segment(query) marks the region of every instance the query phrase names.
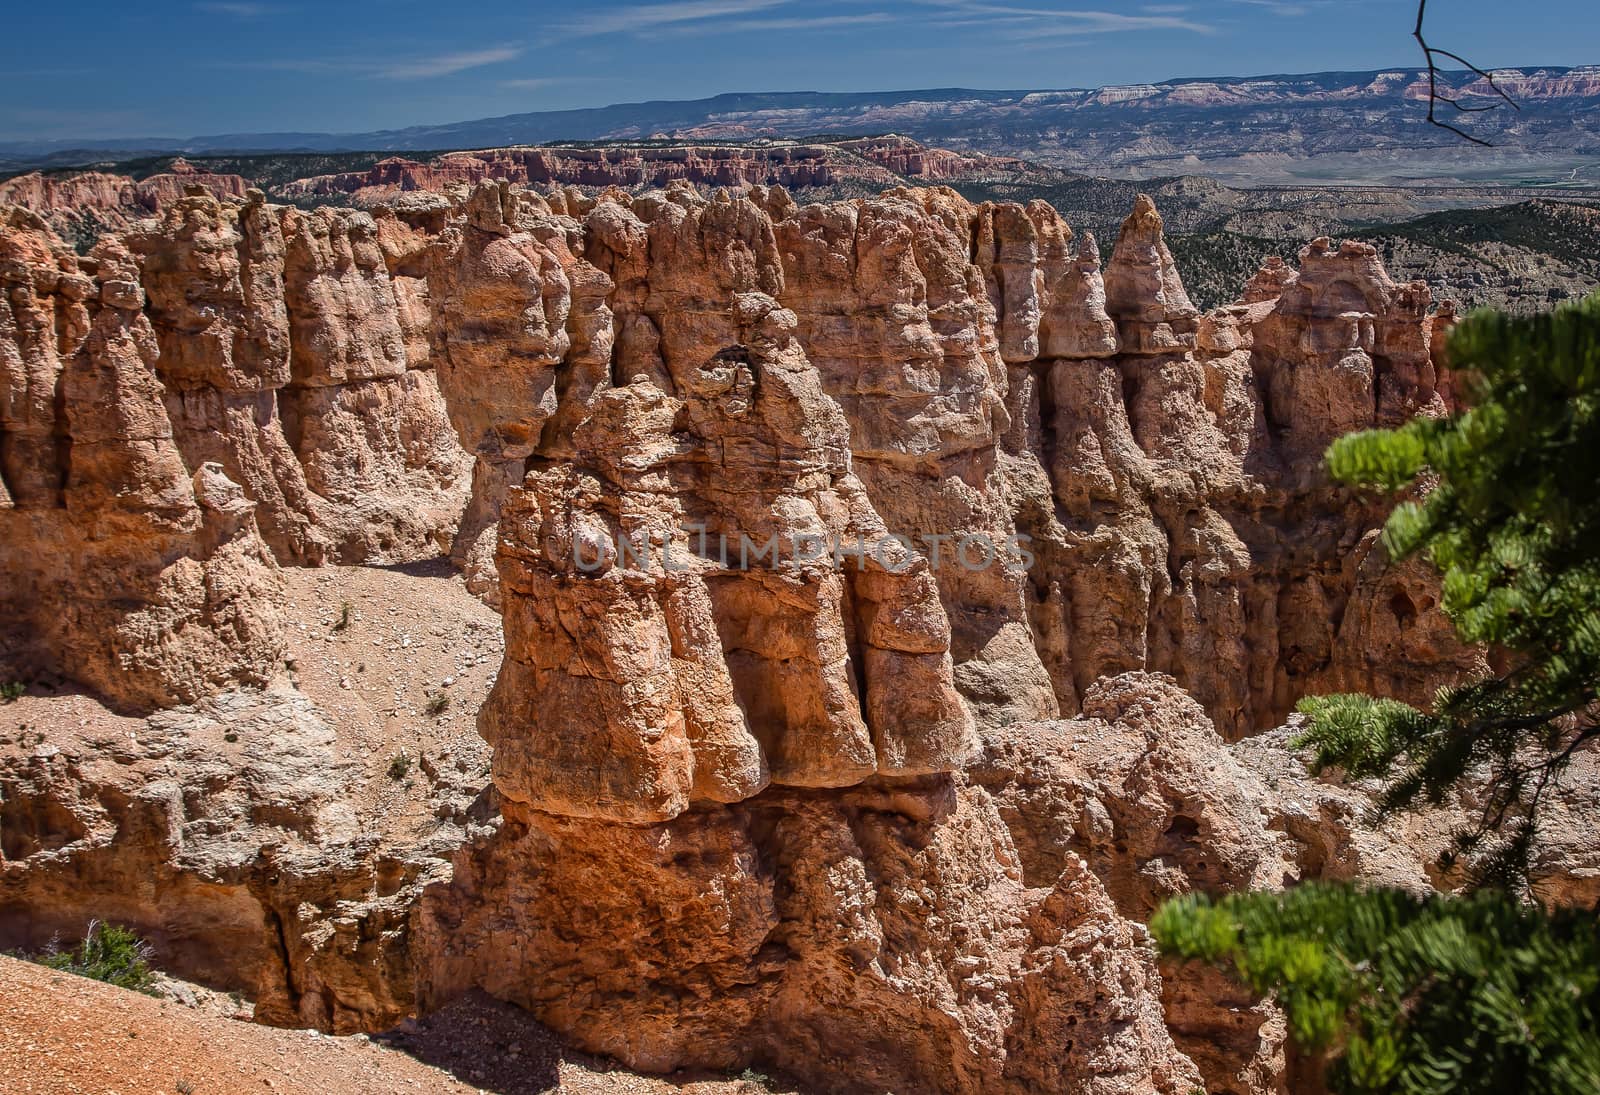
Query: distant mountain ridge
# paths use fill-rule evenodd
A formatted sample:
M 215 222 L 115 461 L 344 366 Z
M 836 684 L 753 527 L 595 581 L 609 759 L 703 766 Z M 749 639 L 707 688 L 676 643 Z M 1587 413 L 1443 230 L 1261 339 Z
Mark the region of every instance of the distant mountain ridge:
M 563 141 L 671 138 L 745 141 L 771 137 L 898 133 L 951 148 L 1023 156 L 1059 168 L 1132 177 L 1194 173 L 1278 181 L 1412 177 L 1434 181 L 1462 178 L 1463 169 L 1500 181 L 1528 173 L 1545 183 L 1571 172 L 1576 182 L 1600 179 L 1600 66 L 1497 69 L 1496 78 L 1523 107 L 1471 115 L 1472 130 L 1496 143 L 1490 152 L 1465 156 L 1459 139 L 1424 124 L 1424 74 L 1416 69 L 1186 79 L 1088 89 L 977 90 L 954 88 L 890 92 L 800 92 L 732 93 L 699 100 L 642 102 L 575 110 L 520 113 L 448 124 L 349 134 L 237 133 L 178 139 L 157 137 L 113 141 L 0 143 L 0 164 L 14 169 L 83 162 L 111 153 L 255 151 L 435 151 L 500 147 Z M 1447 73 L 1443 90 L 1454 97 L 1487 102 L 1491 92 L 1481 77 Z

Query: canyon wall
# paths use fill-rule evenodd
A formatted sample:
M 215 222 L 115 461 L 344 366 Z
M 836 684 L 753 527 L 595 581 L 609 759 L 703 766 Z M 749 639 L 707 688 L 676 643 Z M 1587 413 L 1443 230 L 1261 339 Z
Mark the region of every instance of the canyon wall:
M 385 831 L 382 820 L 362 815 L 363 772 L 327 711 L 281 681 L 265 689 L 233 691 L 146 718 L 99 720 L 76 740 L 46 742 L 0 764 L 0 947 L 34 952 L 80 937 L 90 919 L 133 926 L 154 949 L 159 967 L 170 974 L 250 997 L 258 1022 L 346 1033 L 389 1029 L 415 1007 L 408 937 L 422 886 L 449 877 L 448 852 L 465 838 L 448 805 L 440 803 L 440 826 L 421 838 Z
M 468 465 L 446 418 L 429 360 L 427 285 L 389 266 L 405 260 L 404 230 L 391 231 L 387 248 L 373 219 L 365 213 L 325 209 L 308 212 L 268 206 L 257 190 L 240 206 L 198 192 L 166 206 L 159 221 L 143 225 L 125 237 L 140 262 L 161 351 L 156 363 L 180 448 L 188 458 L 217 460 L 257 504 L 261 531 L 281 563 L 398 563 L 431 556 L 455 533 L 465 492 Z
M 160 353 L 133 255 L 118 241 L 106 240 L 83 260 L 61 245 L 36 216 L 11 206 L 0 212 L 0 541 L 0 652 L 18 676 L 57 671 L 95 688 L 114 702 L 153 708 L 196 699 L 228 684 L 264 682 L 281 646 L 275 567 L 255 524 L 255 508 L 221 466 L 209 461 L 185 464 L 154 367 Z
M 387 204 L 419 203 L 482 180 L 503 179 L 529 187 L 572 186 L 644 189 L 683 180 L 704 188 L 776 185 L 798 188 L 849 186 L 878 190 L 911 180 L 919 183 L 982 177 L 1029 168 L 1028 164 L 1008 157 L 931 147 L 903 137 L 890 135 L 809 143 L 777 140 L 748 145 L 684 142 L 613 143 L 603 146 L 540 145 L 449 152 L 424 160 L 391 155 L 364 169 L 258 183 L 278 198 L 304 205 L 336 199 L 364 208 Z M 219 199 L 241 199 L 259 182 L 236 173 L 214 171 L 178 156 L 165 170 L 139 178 L 103 171 L 33 171 L 0 181 L 0 204 L 17 204 L 40 214 L 63 239 L 85 248 L 102 234 L 126 232 L 143 219 L 155 216 L 198 186 Z M 271 169 L 246 158 L 240 170 Z
M 426 283 L 389 271 L 374 221 L 363 213 L 268 208 L 256 190 L 243 202 L 223 202 L 198 187 L 133 232 L 106 238 L 82 259 L 64 247 L 35 214 L 7 206 L 0 308 L 0 526 L 5 530 L 3 651 L 25 677 L 48 672 L 80 680 L 117 704 L 144 709 L 193 700 L 229 682 L 262 683 L 277 663 L 275 564 L 400 563 L 435 556 L 457 531 L 471 467 L 450 426 L 428 362 Z
M 1164 896 L 1360 875 L 1428 885 L 1414 858 L 1336 827 L 1356 806 L 1269 787 L 1224 744 L 1279 725 L 1302 694 L 1351 687 L 1416 700 L 1482 661 L 1455 645 L 1426 573 L 1385 563 L 1375 539 L 1385 504 L 1328 484 L 1320 455 L 1335 435 L 1449 409 L 1426 286 L 1393 284 L 1369 247 L 1318 241 L 1253 278 L 1236 305 L 1202 315 L 1185 294 L 1148 198 L 1132 211 L 1107 262 L 1045 203 L 972 205 L 948 189 L 899 189 L 865 200 L 798 206 L 783 189 L 536 192 L 483 180 L 466 193 L 392 209 L 300 211 L 194 191 L 80 259 L 29 213 L 7 210 L 0 331 L 0 526 L 12 648 L 131 707 L 160 707 L 272 676 L 278 565 L 410 562 L 449 548 L 471 587 L 501 608 L 506 657 L 479 717 L 499 819 L 456 840 L 450 877 L 355 852 L 334 788 L 283 776 L 317 821 L 284 821 L 304 862 L 286 875 L 273 842 L 194 869 L 230 892 L 229 933 L 261 918 L 262 1018 L 345 1028 L 380 1023 L 478 987 L 521 1005 L 574 1044 L 646 1070 L 771 1064 L 828 1090 L 1172 1092 L 1269 1089 L 1283 1070 L 1282 1024 L 1266 1009 L 1232 1017 L 1227 1052 L 1205 1049 L 1218 1020 L 1187 973 L 1163 979 L 1139 923 Z M 152 864 L 179 853 L 73 799 L 71 771 L 30 768 L 4 874 L 21 908 L 105 890 L 104 852 L 126 829 Z M 81 860 L 41 843 L 58 814 L 99 835 Z M 254 815 L 253 791 L 222 782 L 227 811 Z M 371 933 L 327 919 L 343 900 L 360 905 Z M 302 750 L 333 763 L 311 724 Z M 162 751 L 141 760 L 174 776 Z
M 814 533 L 827 541 L 903 536 L 908 559 L 891 584 L 872 566 L 804 596 L 806 618 L 862 617 L 839 631 L 871 694 L 874 661 L 886 650 L 950 659 L 950 680 L 980 725 L 1074 713 L 1094 680 L 1134 668 L 1171 673 L 1233 738 L 1277 724 L 1306 692 L 1358 687 L 1419 698 L 1475 660 L 1455 646 L 1424 575 L 1373 554 L 1384 503 L 1328 484 L 1321 452 L 1340 433 L 1444 411 L 1425 285 L 1390 282 L 1371 248 L 1315 241 L 1296 268 L 1269 263 L 1236 305 L 1201 316 L 1185 295 L 1148 199 L 1128 218 L 1105 271 L 1092 236 L 1079 242 L 1046 204 L 973 206 L 946 189 L 897 190 L 871 200 L 797 206 L 779 189 L 705 199 L 686 186 L 642 196 L 555 191 L 549 199 L 484 182 L 430 247 L 433 354 L 452 419 L 476 461 L 474 571 L 488 583 L 489 530 L 505 496 L 516 492 L 522 549 L 499 527 L 505 573 L 526 584 L 529 563 L 558 571 L 570 544 L 664 537 L 705 565 L 727 544 Z M 741 659 L 765 657 L 729 618 L 709 661 L 753 702 Z M 705 580 L 717 619 L 749 615 L 743 572 Z M 963 544 L 994 553 L 978 567 L 954 555 Z M 928 691 L 936 723 L 944 670 Z M 803 648 L 834 649 L 818 633 Z M 838 652 L 804 655 L 826 665 Z
M 20 205 L 42 216 L 56 233 L 70 242 L 92 241 L 103 233 L 124 231 L 139 219 L 155 215 L 167 204 L 184 196 L 189 187 L 197 186 L 219 198 L 243 198 L 252 182 L 236 174 L 211 172 L 179 157 L 164 171 L 139 179 L 101 171 L 44 174 L 36 171 L 0 181 L 0 204 Z
M 1281 884 L 1331 871 L 1319 826 L 1284 839 L 1263 826 L 1275 796 L 1246 772 L 1212 790 L 1224 743 L 1279 723 L 1306 690 L 1354 686 L 1420 699 L 1478 657 L 1453 645 L 1428 578 L 1375 555 L 1380 507 L 1327 484 L 1320 454 L 1339 433 L 1447 410 L 1431 355 L 1427 288 L 1392 284 L 1369 248 L 1313 242 L 1299 265 L 1267 267 L 1237 306 L 1202 317 L 1185 295 L 1148 199 L 1125 222 L 1108 266 L 1046 206 L 974 206 L 939 188 L 800 208 L 781 190 L 536 195 L 488 181 L 477 186 L 430 249 L 435 360 L 452 421 L 483 470 L 470 509 L 484 518 L 468 557 L 483 582 L 492 538 L 507 657 L 479 719 L 505 824 L 458 854 L 453 880 L 423 900 L 418 998 L 429 1007 L 475 986 L 520 1004 L 574 1043 L 648 1070 L 771 1064 L 836 1091 L 1186 1091 L 1197 1074 L 1149 1009 L 1158 978 L 1132 925 L 1172 893 Z M 1261 1011 L 1208 1072 L 1281 1074 L 1284 1041 Z M 1172 1028 L 1198 1055 L 1216 1021 L 1191 981 L 1174 980 Z M 1203 708 L 1167 681 L 1104 683 L 1133 669 L 1169 673 Z

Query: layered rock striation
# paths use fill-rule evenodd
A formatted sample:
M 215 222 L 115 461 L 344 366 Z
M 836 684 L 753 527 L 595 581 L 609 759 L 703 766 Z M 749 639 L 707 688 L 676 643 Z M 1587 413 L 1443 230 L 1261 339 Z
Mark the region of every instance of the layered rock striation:
M 471 516 L 456 551 L 480 585 L 492 589 L 490 531 L 504 495 L 531 466 L 570 458 L 583 420 L 655 392 L 687 403 L 656 408 L 661 423 L 694 413 L 690 390 L 709 374 L 742 409 L 767 371 L 748 346 L 756 334 L 788 355 L 778 375 L 805 374 L 842 426 L 807 417 L 801 432 L 849 456 L 847 494 L 858 487 L 871 518 L 816 526 L 827 535 L 902 535 L 937 587 L 957 686 L 980 723 L 1072 714 L 1087 687 L 1104 675 L 1137 668 L 1168 672 L 1192 689 L 1230 736 L 1276 725 L 1307 690 L 1378 685 L 1424 699 L 1438 680 L 1473 660 L 1454 648 L 1423 577 L 1372 557 L 1379 507 L 1325 482 L 1320 454 L 1334 435 L 1444 409 L 1425 286 L 1391 283 L 1369 247 L 1313 243 L 1298 269 L 1269 264 L 1239 304 L 1202 317 L 1186 297 L 1148 200 L 1127 221 L 1105 271 L 1092 236 L 1079 242 L 1046 204 L 973 206 L 946 190 L 899 190 L 868 201 L 797 206 L 777 189 L 706 200 L 685 187 L 641 197 L 556 191 L 550 199 L 484 183 L 431 248 L 434 355 L 454 422 L 478 464 Z M 780 520 L 725 519 L 699 502 L 677 502 L 667 526 L 709 530 L 712 544 L 797 530 Z M 656 444 L 721 450 L 716 463 L 742 481 L 744 468 L 721 439 L 660 425 Z M 785 426 L 756 418 L 739 426 L 781 457 Z M 990 566 L 962 566 L 954 553 L 982 542 L 995 550 Z M 608 411 L 633 445 L 635 411 Z
M 219 198 L 243 198 L 252 183 L 237 174 L 217 173 L 194 165 L 180 157 L 174 160 L 166 171 L 138 178 L 97 171 L 68 174 L 27 173 L 0 182 L 0 203 L 24 206 L 44 218 L 56 233 L 68 240 L 91 241 L 103 233 L 124 231 L 138 220 L 158 213 L 164 206 L 183 197 L 190 187 L 199 187 Z
M 444 548 L 503 617 L 506 659 L 480 713 L 500 823 L 459 846 L 450 877 L 398 900 L 384 870 L 321 831 L 325 787 L 304 792 L 317 824 L 288 827 L 333 867 L 279 891 L 273 854 L 205 881 L 246 888 L 285 958 L 270 961 L 263 1017 L 344 1027 L 376 1023 L 478 987 L 522 1005 L 573 1043 L 648 1070 L 773 1064 L 828 1090 L 1175 1092 L 1267 1089 L 1284 1066 L 1282 1020 L 1249 1002 L 1221 1019 L 1192 978 L 1162 980 L 1139 923 L 1167 895 L 1377 873 L 1422 887 L 1428 880 L 1389 840 L 1330 837 L 1360 805 L 1303 785 L 1279 794 L 1223 744 L 1278 724 L 1306 692 L 1350 687 L 1422 701 L 1481 657 L 1455 645 L 1424 572 L 1386 564 L 1376 541 L 1382 506 L 1327 483 L 1320 455 L 1338 433 L 1446 411 L 1453 389 L 1433 350 L 1450 317 L 1430 316 L 1427 286 L 1393 284 L 1370 247 L 1313 242 L 1293 266 L 1269 263 L 1235 305 L 1202 315 L 1186 295 L 1148 198 L 1125 221 L 1108 263 L 1045 203 L 972 205 L 948 189 L 894 189 L 871 199 L 798 206 L 782 188 L 538 193 L 484 180 L 467 193 L 368 212 L 287 209 L 193 192 L 80 261 L 24 212 L 7 212 L 0 463 L 18 643 L 127 703 L 159 706 L 267 675 L 276 564 L 407 562 Z M 38 772 L 24 790 L 45 814 L 70 794 Z M 372 912 L 366 927 L 318 925 L 345 900 Z M 19 908 L 39 880 L 14 870 Z
M 405 260 L 404 232 L 386 249 L 373 218 L 365 213 L 324 209 L 308 213 L 268 206 L 257 190 L 242 205 L 195 193 L 165 207 L 161 220 L 126 236 L 128 245 L 139 257 L 161 352 L 156 363 L 179 444 L 188 459 L 217 460 L 257 503 L 262 533 L 282 563 L 399 563 L 430 556 L 455 533 L 466 491 L 468 466 L 446 417 L 428 357 L 426 283 L 389 267 Z
M 463 839 L 464 802 L 435 804 L 440 822 L 422 832 L 381 834 L 382 821 L 365 815 L 363 767 L 339 741 L 330 714 L 280 681 L 265 690 L 237 690 L 141 719 L 111 720 L 62 745 L 19 740 L 0 760 L 0 946 L 35 951 L 79 937 L 91 919 L 135 926 L 166 972 L 251 998 L 258 1021 L 344 1033 L 387 1029 L 413 1012 L 415 998 L 408 944 L 421 888 L 450 875 L 448 855 Z
M 26 677 L 43 671 L 78 679 L 118 704 L 148 708 L 195 700 L 230 682 L 262 683 L 277 661 L 275 564 L 402 563 L 435 556 L 456 532 L 468 490 L 470 463 L 451 428 L 428 359 L 426 282 L 388 267 L 405 261 L 409 229 L 394 222 L 387 250 L 367 213 L 269 208 L 256 190 L 242 202 L 223 201 L 197 187 L 136 230 L 103 239 L 85 258 L 72 254 L 33 213 L 7 206 L 1 239 L 5 296 L 0 309 L 0 520 L 8 531 L 3 558 L 7 659 Z
M 653 1072 L 694 1065 L 724 1069 L 771 1064 L 827 1091 L 1188 1092 L 1201 1084 L 1197 1069 L 1174 1046 L 1163 1024 L 1156 968 L 1140 926 L 1120 916 L 1084 860 L 1068 855 L 1068 867 L 1042 887 L 1027 886 L 1015 846 L 990 794 L 958 777 L 947 776 L 821 792 L 774 788 L 734 806 L 693 811 L 658 826 L 621 826 L 537 813 L 508 803 L 501 833 L 458 856 L 452 884 L 429 892 L 418 937 L 429 958 L 419 984 L 422 1006 L 436 1005 L 474 984 L 525 1007 L 576 1044 Z
M 429 1006 L 476 985 L 524 1006 L 576 1043 L 646 1069 L 767 1063 L 842 1089 L 1171 1091 L 1196 1084 L 1194 1067 L 1151 1019 L 1158 977 L 1133 925 L 1166 895 L 1289 882 L 1321 871 L 1327 851 L 1270 833 L 1260 811 L 1271 795 L 1242 772 L 1230 796 L 1208 783 L 1228 737 L 1274 725 L 1305 690 L 1342 684 L 1416 696 L 1476 657 L 1451 645 L 1425 580 L 1373 555 L 1378 512 L 1325 482 L 1320 453 L 1336 432 L 1446 409 L 1430 356 L 1426 287 L 1393 285 L 1369 248 L 1311 244 L 1297 269 L 1270 266 L 1236 307 L 1202 316 L 1186 296 L 1148 199 L 1126 221 L 1108 266 L 1044 204 L 973 206 L 947 190 L 898 190 L 865 201 L 796 206 L 782 190 L 535 195 L 486 181 L 466 198 L 429 250 L 435 362 L 453 423 L 478 462 L 471 528 L 457 550 L 484 584 L 492 541 L 507 660 L 478 722 L 491 746 L 505 826 L 458 855 L 454 879 L 423 903 L 421 1001 Z M 1213 1073 L 1281 1068 L 1282 1027 L 1261 1011 Z M 1196 694 L 1204 712 L 1169 684 L 1108 693 L 1097 681 L 1130 670 L 1163 670 Z M 1044 772 L 1064 715 L 1081 714 L 1061 773 Z M 1179 1032 L 1200 1046 L 1209 1022 L 1189 1001 Z
M 517 147 L 446 153 L 424 162 L 394 155 L 365 170 L 296 179 L 277 190 L 290 200 L 347 195 L 360 206 L 393 203 L 406 194 L 447 191 L 453 187 L 500 179 L 530 187 L 574 186 L 643 189 L 684 181 L 706 188 L 746 188 L 759 185 L 801 188 L 847 185 L 880 188 L 908 179 L 923 183 L 1025 168 L 1023 161 L 975 153 L 962 153 L 892 136 L 810 143 L 771 141 L 756 145 L 698 144 L 693 142 Z
M 103 241 L 83 260 L 62 246 L 35 215 L 7 207 L 0 236 L 0 560 L 0 643 L 7 663 L 21 674 L 60 671 L 94 687 L 115 703 L 150 708 L 196 699 L 228 684 L 264 682 L 282 647 L 275 565 L 258 532 L 254 506 L 218 463 L 185 464 L 154 365 L 161 354 L 133 255 L 116 240 Z

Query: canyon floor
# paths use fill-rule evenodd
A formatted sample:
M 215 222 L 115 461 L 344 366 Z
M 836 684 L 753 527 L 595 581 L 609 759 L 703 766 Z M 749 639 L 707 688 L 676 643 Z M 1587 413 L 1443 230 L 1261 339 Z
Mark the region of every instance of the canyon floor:
M 390 1034 L 335 1037 L 309 1031 L 265 1027 L 168 998 L 152 997 L 0 955 L 0 1087 L 11 1095 L 304 1095 L 452 1095 L 481 1092 L 497 1095 L 672 1095 L 744 1095 L 796 1089 L 770 1083 L 767 1078 L 724 1079 L 699 1076 L 645 1077 L 564 1049 L 555 1038 L 490 999 L 476 996 Z

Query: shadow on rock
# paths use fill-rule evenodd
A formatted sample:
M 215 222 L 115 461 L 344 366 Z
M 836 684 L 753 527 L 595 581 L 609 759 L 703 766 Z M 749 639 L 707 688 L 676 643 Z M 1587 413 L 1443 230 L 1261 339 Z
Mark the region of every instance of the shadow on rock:
M 408 1019 L 392 1030 L 372 1036 L 373 1041 L 397 1049 L 482 1091 L 505 1095 L 545 1095 L 557 1091 L 641 1090 L 641 1078 L 609 1059 L 579 1053 L 562 1045 L 559 1039 L 522 1009 L 475 990 L 421 1019 Z M 748 1071 L 735 1078 L 710 1072 L 687 1070 L 668 1076 L 643 1078 L 644 1090 L 670 1092 L 677 1090 L 724 1095 L 763 1095 L 770 1092 L 800 1093 L 804 1091 L 786 1078 Z M 617 1070 L 621 1083 L 614 1089 L 603 1075 Z
M 387 1032 L 373 1036 L 373 1040 L 400 1050 L 481 1090 L 508 1095 L 536 1095 L 556 1089 L 560 1083 L 559 1067 L 564 1050 L 556 1038 L 521 1009 L 476 991 L 421 1019 L 409 1019 Z

